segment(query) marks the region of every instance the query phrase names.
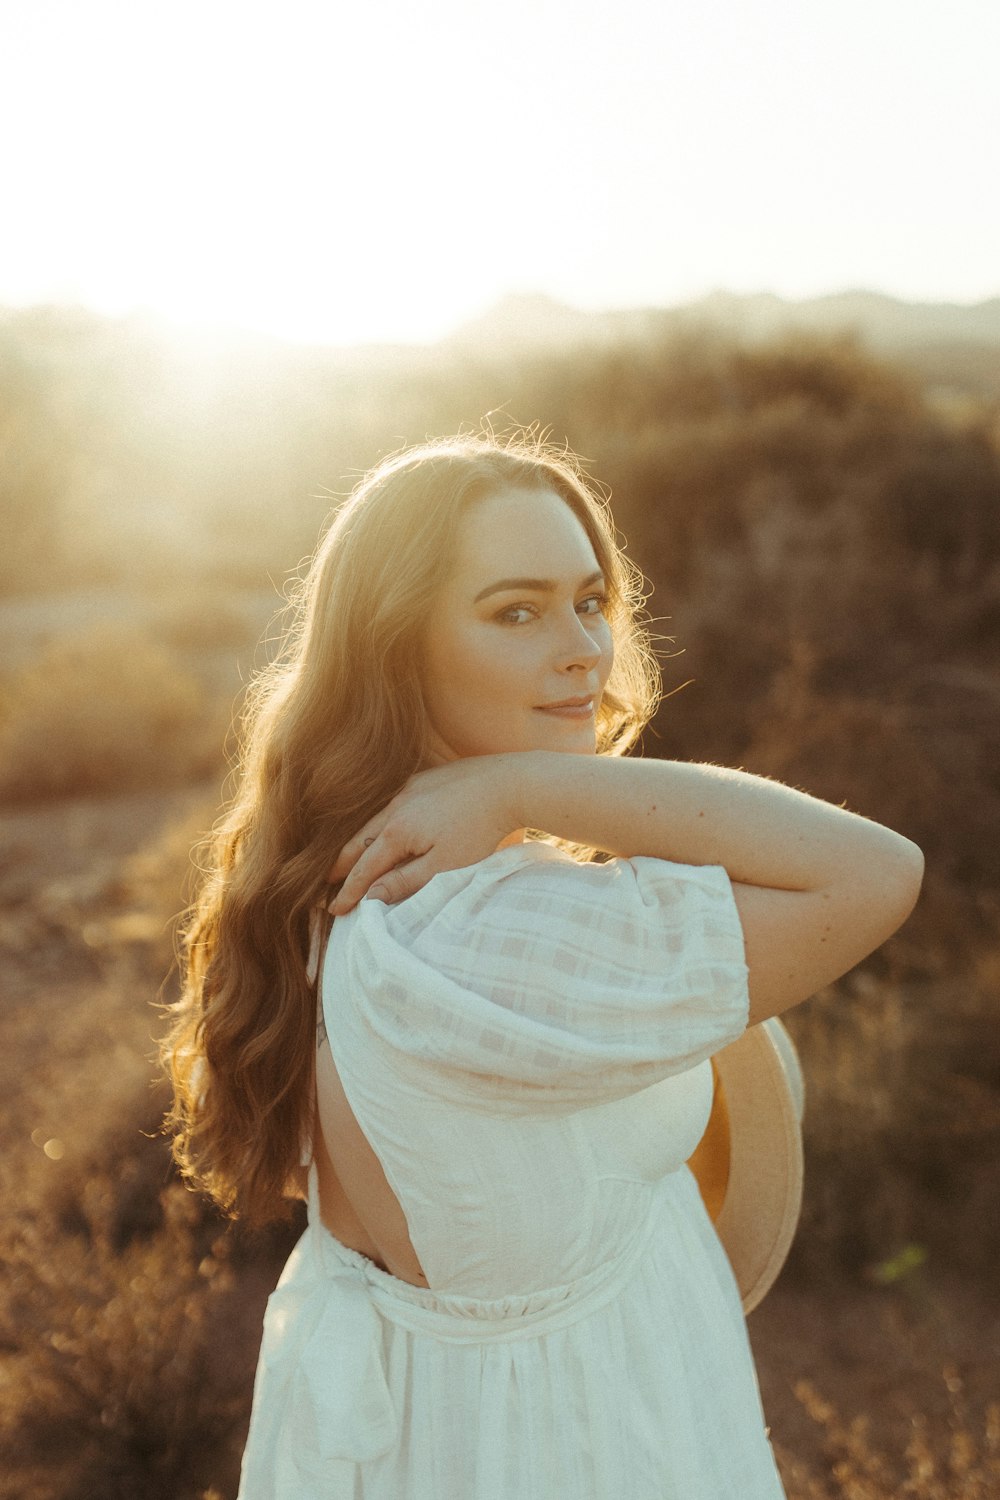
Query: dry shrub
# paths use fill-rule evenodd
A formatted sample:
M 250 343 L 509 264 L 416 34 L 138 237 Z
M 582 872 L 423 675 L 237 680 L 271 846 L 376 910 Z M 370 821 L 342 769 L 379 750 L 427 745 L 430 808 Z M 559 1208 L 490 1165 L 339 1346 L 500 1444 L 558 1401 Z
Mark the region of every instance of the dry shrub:
M 71 1172 L 55 1174 L 45 1194 L 37 1194 L 18 1220 L 5 1223 L 0 1251 L 6 1271 L 0 1295 L 0 1444 L 4 1452 L 4 1478 L 21 1500 L 200 1500 L 209 1485 L 233 1494 L 246 1427 L 264 1301 L 298 1228 L 253 1238 L 224 1222 L 211 1206 L 175 1180 L 166 1143 L 157 1133 L 165 1100 L 144 1090 L 121 1100 L 113 1128 L 97 1132 L 89 1151 L 77 1153 Z
M 981 898 L 996 884 L 996 850 L 1000 841 L 1000 806 L 996 769 L 1000 755 L 1000 684 L 976 693 L 975 673 L 968 672 L 969 683 L 949 689 L 944 673 L 936 680 L 932 669 L 915 666 L 908 675 L 865 691 L 842 685 L 812 638 L 791 636 L 768 686 L 751 707 L 740 761 L 751 770 L 774 777 L 902 831 L 922 846 L 928 862 L 919 911 L 892 950 L 924 975 L 943 975 L 969 958 L 969 940 L 991 944 L 1000 910 Z
M 911 1435 L 901 1455 L 890 1457 L 872 1442 L 870 1419 L 862 1415 L 846 1421 L 808 1380 L 796 1383 L 795 1395 L 822 1433 L 824 1454 L 829 1467 L 828 1475 L 820 1479 L 810 1468 L 788 1455 L 780 1454 L 789 1500 L 911 1500 L 993 1500 L 1000 1491 L 1000 1401 L 988 1404 L 980 1421 L 971 1414 L 964 1399 L 962 1381 L 954 1366 L 946 1366 L 942 1373 L 952 1412 L 947 1426 L 931 1424 L 921 1412 L 911 1415 Z
M 928 691 L 909 697 L 905 684 L 881 697 L 823 683 L 823 659 L 814 644 L 795 638 L 783 665 L 753 708 L 742 764 L 877 819 L 914 837 L 927 852 L 928 872 L 918 910 L 898 934 L 846 977 L 785 1017 L 801 1052 L 807 1083 L 805 1130 L 807 1169 L 803 1221 L 790 1268 L 802 1274 L 865 1273 L 909 1245 L 978 1273 L 1000 1249 L 1000 1223 L 985 1209 L 1000 1136 L 1000 1044 L 991 989 L 992 966 L 973 954 L 995 952 L 1000 925 L 989 891 L 1000 833 L 1000 803 L 992 789 L 991 739 L 1000 754 L 1000 738 L 986 706 L 934 716 Z
M 97 976 L 50 992 L 44 986 L 5 1010 L 0 1196 L 8 1207 L 0 1232 L 0 1395 L 0 1494 L 26 1500 L 219 1500 L 233 1494 L 247 1420 L 264 1302 L 298 1228 L 255 1239 L 224 1223 L 209 1203 L 178 1185 L 160 1127 L 166 1105 L 165 1085 L 151 1090 L 153 1001 L 170 951 L 165 918 L 178 909 L 191 846 L 216 809 L 199 789 L 164 795 L 180 816 L 123 863 L 113 890 L 86 869 L 59 882 L 66 904 L 59 921 L 107 931 Z M 107 848 L 112 808 L 135 810 L 135 799 L 106 800 L 88 829 L 95 851 Z M 142 941 L 124 940 L 123 923 L 142 916 Z
M 0 794 L 12 799 L 45 798 L 73 793 L 118 791 L 186 781 L 205 774 L 221 756 L 222 736 L 210 713 L 198 680 L 167 650 L 149 638 L 118 626 L 101 626 L 76 639 L 57 638 L 8 683 L 0 729 Z
M 203 1253 L 198 1209 L 188 1191 L 175 1185 L 164 1196 L 164 1224 L 157 1234 L 116 1249 L 114 1230 L 100 1219 L 117 1194 L 107 1179 L 103 1193 L 93 1179 L 88 1185 L 87 1235 L 52 1238 L 50 1224 L 26 1222 L 6 1249 L 8 1288 L 0 1314 L 3 1342 L 6 1348 L 2 1426 L 8 1482 L 16 1477 L 25 1500 L 185 1500 L 192 1499 L 234 1463 L 246 1405 L 247 1359 L 233 1358 L 234 1292 L 222 1239 Z

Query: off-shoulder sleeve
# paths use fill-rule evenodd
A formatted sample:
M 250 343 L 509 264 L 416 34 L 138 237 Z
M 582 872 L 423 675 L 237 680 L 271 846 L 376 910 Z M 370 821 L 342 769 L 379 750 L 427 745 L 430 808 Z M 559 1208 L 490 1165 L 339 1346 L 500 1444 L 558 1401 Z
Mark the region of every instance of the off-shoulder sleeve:
M 435 1069 L 442 1086 L 494 1106 L 501 1098 L 518 1109 L 581 1107 L 630 1094 L 702 1061 L 744 1032 L 748 1019 L 747 969 L 741 928 L 728 875 L 722 867 L 684 865 L 645 857 L 584 866 L 543 844 L 502 852 L 468 869 L 437 876 L 415 896 L 393 908 L 373 900 L 360 903 L 339 946 L 347 965 L 339 973 L 377 1042 L 396 1056 Z

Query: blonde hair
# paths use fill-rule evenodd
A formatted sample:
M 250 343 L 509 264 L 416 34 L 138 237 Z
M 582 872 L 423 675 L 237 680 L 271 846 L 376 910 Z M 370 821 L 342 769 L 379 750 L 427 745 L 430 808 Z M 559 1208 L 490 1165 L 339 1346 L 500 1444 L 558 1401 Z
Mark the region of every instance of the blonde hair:
M 597 721 L 599 754 L 621 754 L 632 745 L 656 706 L 660 676 L 640 617 L 642 578 L 619 548 L 605 498 L 571 454 L 523 432 L 512 438 L 456 437 L 402 450 L 369 472 L 334 517 L 289 605 L 283 650 L 252 682 L 241 725 L 236 794 L 209 842 L 204 882 L 180 932 L 182 991 L 160 1052 L 175 1095 L 167 1121 L 178 1166 L 229 1213 L 260 1224 L 287 1213 L 286 1196 L 310 1122 L 315 1042 L 315 995 L 306 972 L 310 911 L 324 895 L 327 873 L 342 845 L 396 794 L 423 762 L 426 725 L 419 672 L 419 623 L 448 571 L 459 519 L 474 501 L 504 486 L 554 491 L 569 505 L 585 529 L 606 580 L 615 659 Z

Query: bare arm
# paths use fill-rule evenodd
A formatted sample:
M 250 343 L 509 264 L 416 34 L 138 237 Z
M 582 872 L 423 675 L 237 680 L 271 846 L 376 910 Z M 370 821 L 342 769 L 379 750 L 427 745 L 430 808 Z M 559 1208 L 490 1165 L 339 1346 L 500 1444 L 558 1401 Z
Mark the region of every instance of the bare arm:
M 852 968 L 903 924 L 916 902 L 923 875 L 923 855 L 915 843 L 883 826 L 784 785 L 732 769 L 675 762 L 567 757 L 538 752 L 518 757 L 517 810 L 527 824 L 619 855 L 648 855 L 684 863 L 721 865 L 729 872 L 742 925 L 749 972 L 750 1016 L 753 1023 L 795 1005 Z
M 402 900 L 438 871 L 477 861 L 515 829 L 532 827 L 621 856 L 645 855 L 695 865 L 721 865 L 729 872 L 744 932 L 753 1022 L 784 1011 L 847 971 L 888 938 L 906 920 L 920 891 L 923 855 L 911 841 L 878 824 L 776 782 L 728 768 L 668 761 L 615 759 L 534 751 L 459 761 L 420 774 L 345 848 L 334 874 L 345 882 L 334 909 L 347 911 L 368 888 L 385 899 Z

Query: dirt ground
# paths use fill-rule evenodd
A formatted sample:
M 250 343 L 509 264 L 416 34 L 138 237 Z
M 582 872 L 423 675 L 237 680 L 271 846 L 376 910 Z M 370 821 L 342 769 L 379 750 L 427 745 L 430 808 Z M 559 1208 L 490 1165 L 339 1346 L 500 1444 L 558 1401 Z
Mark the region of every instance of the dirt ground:
M 8 1214 L 82 1155 L 89 1135 L 113 1125 L 116 1093 L 130 1096 L 148 1074 L 156 1015 L 150 1004 L 167 966 L 169 903 L 178 855 L 169 831 L 180 828 L 181 855 L 200 816 L 211 818 L 218 786 L 197 787 L 11 808 L 0 812 L 0 1113 L 7 1166 L 5 1204 Z M 925 1418 L 931 1447 L 944 1456 L 963 1427 L 982 1437 L 987 1404 L 997 1401 L 1000 1366 L 1000 1311 L 994 1289 L 956 1282 L 939 1266 L 920 1266 L 888 1287 L 845 1280 L 816 1286 L 788 1271 L 748 1321 L 765 1411 L 790 1495 L 807 1494 L 806 1475 L 833 1484 L 837 1418 L 821 1406 L 827 1401 L 844 1424 L 862 1416 L 871 1424 L 866 1443 L 885 1454 L 902 1481 L 907 1474 L 904 1451 Z M 258 1328 L 265 1288 L 248 1284 L 246 1315 Z

